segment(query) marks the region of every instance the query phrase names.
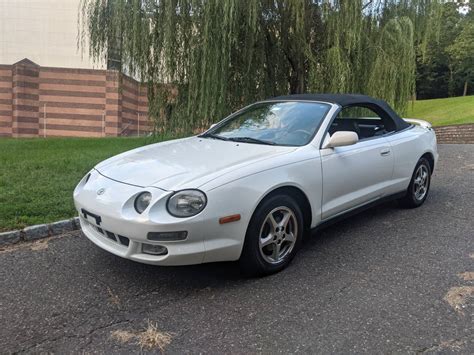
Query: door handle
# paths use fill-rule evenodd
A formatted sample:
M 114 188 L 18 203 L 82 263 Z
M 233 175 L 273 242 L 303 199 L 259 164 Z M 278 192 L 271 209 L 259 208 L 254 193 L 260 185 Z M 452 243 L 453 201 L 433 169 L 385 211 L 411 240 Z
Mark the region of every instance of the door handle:
M 390 154 L 390 149 L 388 148 L 381 150 L 380 153 L 381 156 L 386 156 Z

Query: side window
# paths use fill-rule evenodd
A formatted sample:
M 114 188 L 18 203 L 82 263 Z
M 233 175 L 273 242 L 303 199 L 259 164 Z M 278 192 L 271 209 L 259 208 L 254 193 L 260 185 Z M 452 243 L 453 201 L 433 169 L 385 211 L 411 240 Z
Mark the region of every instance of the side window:
M 391 118 L 387 117 L 382 117 L 374 110 L 368 107 L 355 105 L 343 108 L 339 113 L 332 123 L 329 132 L 331 135 L 335 132 L 340 131 L 352 131 L 358 134 L 360 140 L 361 140 L 384 135 L 395 130 L 395 126 Z

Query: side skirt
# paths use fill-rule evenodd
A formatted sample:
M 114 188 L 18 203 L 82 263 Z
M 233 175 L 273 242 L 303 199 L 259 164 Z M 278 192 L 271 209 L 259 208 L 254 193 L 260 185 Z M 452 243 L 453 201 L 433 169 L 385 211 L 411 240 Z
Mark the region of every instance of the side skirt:
M 401 192 L 386 196 L 358 207 L 352 209 L 337 215 L 321 222 L 315 227 L 310 230 L 313 232 L 323 229 L 336 223 L 340 221 L 348 218 L 380 204 L 386 202 L 396 200 L 402 198 L 406 195 L 406 190 Z

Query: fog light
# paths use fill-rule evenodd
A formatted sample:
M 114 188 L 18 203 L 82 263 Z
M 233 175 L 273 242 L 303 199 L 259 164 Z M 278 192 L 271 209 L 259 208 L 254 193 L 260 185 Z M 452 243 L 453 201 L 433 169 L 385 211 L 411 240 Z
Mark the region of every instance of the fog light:
M 148 241 L 149 240 L 156 241 L 181 241 L 186 239 L 187 237 L 187 231 L 180 231 L 178 232 L 149 232 L 147 236 Z
M 157 255 L 166 255 L 168 252 L 166 247 L 159 245 L 145 244 L 145 242 L 142 246 L 142 252 L 146 254 Z

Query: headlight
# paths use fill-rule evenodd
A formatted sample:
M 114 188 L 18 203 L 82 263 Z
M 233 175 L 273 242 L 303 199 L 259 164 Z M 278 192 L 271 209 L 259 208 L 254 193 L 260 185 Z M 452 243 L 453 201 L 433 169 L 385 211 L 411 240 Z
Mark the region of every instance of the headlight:
M 150 192 L 141 192 L 136 198 L 134 204 L 135 210 L 140 214 L 147 208 L 151 201 L 152 196 Z
M 183 190 L 175 193 L 168 199 L 167 206 L 168 211 L 172 216 L 179 217 L 188 217 L 196 215 L 204 209 L 206 205 L 207 201 L 206 195 L 202 191 L 198 190 Z

